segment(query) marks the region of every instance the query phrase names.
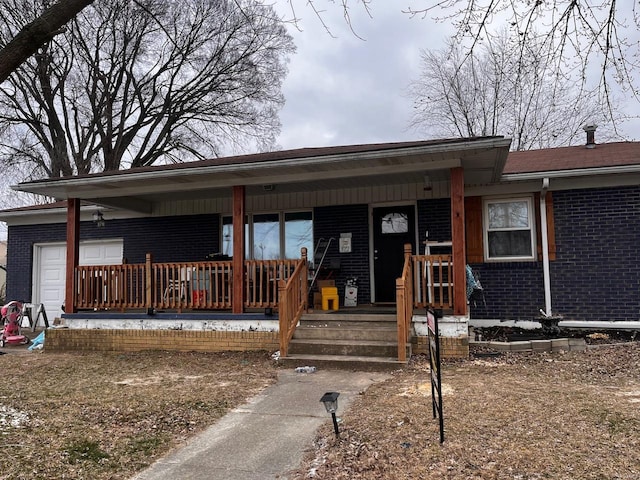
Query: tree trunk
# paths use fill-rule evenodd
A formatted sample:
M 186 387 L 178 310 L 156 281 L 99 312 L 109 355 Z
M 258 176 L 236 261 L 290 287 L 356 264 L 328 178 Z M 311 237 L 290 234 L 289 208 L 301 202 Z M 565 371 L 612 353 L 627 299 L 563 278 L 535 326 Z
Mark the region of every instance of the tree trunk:
M 60 0 L 42 13 L 39 17 L 23 28 L 0 52 L 0 83 L 7 79 L 11 73 L 57 33 L 66 23 L 72 19 L 85 7 L 91 4 L 94 0 Z

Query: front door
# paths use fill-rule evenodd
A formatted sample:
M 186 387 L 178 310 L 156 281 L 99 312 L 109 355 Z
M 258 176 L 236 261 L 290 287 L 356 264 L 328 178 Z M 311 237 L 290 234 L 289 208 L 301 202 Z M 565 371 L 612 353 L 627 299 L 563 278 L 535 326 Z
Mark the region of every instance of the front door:
M 374 208 L 372 217 L 373 225 L 373 251 L 374 279 L 375 285 L 374 290 L 376 303 L 395 303 L 396 287 L 396 279 L 401 276 L 404 262 L 404 245 L 409 243 L 415 251 L 415 210 L 413 205 L 402 205 L 404 206 L 382 207 Z

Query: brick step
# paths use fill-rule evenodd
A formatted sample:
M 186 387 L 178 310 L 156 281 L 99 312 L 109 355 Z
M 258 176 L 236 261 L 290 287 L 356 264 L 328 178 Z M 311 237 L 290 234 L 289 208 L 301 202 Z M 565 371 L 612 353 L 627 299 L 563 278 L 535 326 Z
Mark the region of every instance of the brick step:
M 399 362 L 396 357 L 370 357 L 335 355 L 317 355 L 295 354 L 290 354 L 285 357 L 280 357 L 278 361 L 284 366 L 295 368 L 301 366 L 314 366 L 317 368 L 367 371 L 390 371 L 399 369 L 405 366 L 407 362 Z
M 366 357 L 397 357 L 398 347 L 397 342 L 362 340 L 310 339 L 294 339 L 290 342 L 288 350 L 289 354 L 326 355 L 336 355 Z M 407 355 L 410 356 L 411 352 L 411 345 L 407 343 Z

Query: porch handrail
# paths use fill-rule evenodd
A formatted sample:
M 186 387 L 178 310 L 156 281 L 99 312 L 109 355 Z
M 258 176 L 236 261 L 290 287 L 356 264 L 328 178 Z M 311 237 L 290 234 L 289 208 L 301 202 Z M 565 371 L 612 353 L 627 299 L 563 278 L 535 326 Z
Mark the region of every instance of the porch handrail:
M 396 279 L 396 301 L 397 317 L 398 361 L 403 362 L 407 360 L 406 350 L 409 339 L 411 321 L 413 313 L 413 265 L 411 253 L 411 245 L 407 244 L 404 249 L 404 262 L 402 274 L 400 278 Z
M 295 269 L 287 281 L 283 279 L 279 280 L 279 302 L 278 306 L 279 322 L 280 352 L 281 357 L 287 356 L 289 343 L 295 331 L 295 329 L 304 311 L 308 310 L 308 275 L 307 248 L 302 248 L 302 259 L 298 261 Z

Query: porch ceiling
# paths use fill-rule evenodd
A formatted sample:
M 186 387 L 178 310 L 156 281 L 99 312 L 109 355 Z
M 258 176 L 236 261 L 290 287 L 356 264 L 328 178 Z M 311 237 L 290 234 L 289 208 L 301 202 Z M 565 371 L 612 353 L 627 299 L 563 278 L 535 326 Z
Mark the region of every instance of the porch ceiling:
M 160 201 L 228 196 L 230 188 L 236 185 L 245 185 L 249 195 L 261 193 L 264 185 L 275 185 L 279 193 L 411 183 L 427 173 L 434 181 L 448 179 L 450 168 L 464 167 L 466 184 L 474 185 L 494 183 L 499 180 L 507 157 L 510 140 L 498 137 L 476 139 L 462 139 L 458 141 L 426 142 L 414 142 L 410 144 L 387 144 L 383 147 L 371 145 L 371 150 L 348 151 L 351 147 L 333 147 L 330 154 L 309 156 L 308 150 L 275 152 L 270 153 L 266 162 L 266 154 L 242 157 L 242 161 L 235 163 L 228 159 L 105 173 L 23 183 L 12 188 L 22 191 L 45 195 L 59 199 L 76 198 L 102 205 L 147 213 L 151 212 L 153 204 Z

